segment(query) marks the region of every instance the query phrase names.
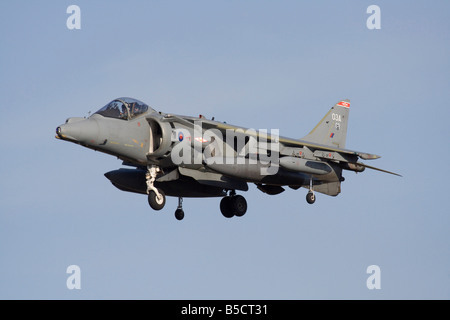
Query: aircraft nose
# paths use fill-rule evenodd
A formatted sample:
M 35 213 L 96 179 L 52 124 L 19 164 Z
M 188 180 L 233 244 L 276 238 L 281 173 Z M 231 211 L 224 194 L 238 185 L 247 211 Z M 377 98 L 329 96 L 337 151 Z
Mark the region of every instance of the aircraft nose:
M 57 137 L 61 139 L 68 140 L 85 143 L 93 143 L 98 140 L 99 130 L 98 124 L 96 120 L 92 119 L 76 119 L 76 121 L 71 120 L 71 118 L 66 121 L 66 123 L 61 125 L 56 128 Z

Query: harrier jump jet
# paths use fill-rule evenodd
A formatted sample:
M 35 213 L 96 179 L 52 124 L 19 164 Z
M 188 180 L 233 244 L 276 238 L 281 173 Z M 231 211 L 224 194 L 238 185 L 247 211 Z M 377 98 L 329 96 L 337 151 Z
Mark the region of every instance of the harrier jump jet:
M 244 197 L 236 192 L 248 191 L 248 183 L 254 183 L 260 191 L 273 196 L 284 191 L 286 186 L 296 190 L 302 187 L 308 189 L 306 200 L 311 205 L 316 201 L 316 192 L 336 197 L 341 191 L 341 184 L 344 180 L 343 170 L 362 172 L 367 168 L 393 174 L 398 174 L 373 167 L 359 161 L 378 159 L 377 155 L 345 149 L 346 136 L 350 104 L 350 100 L 342 100 L 335 104 L 309 134 L 300 140 L 279 136 L 277 130 L 255 130 L 207 119 L 203 116 L 195 117 L 170 114 L 157 111 L 140 101 L 132 98 L 117 98 L 87 118 L 70 118 L 56 129 L 56 138 L 75 143 L 88 148 L 118 157 L 127 167 L 105 173 L 106 177 L 120 190 L 147 195 L 149 204 L 153 210 L 161 210 L 165 206 L 166 196 L 178 197 L 178 205 L 174 216 L 181 221 L 184 217 L 182 202 L 184 197 L 221 197 L 220 212 L 227 218 L 243 216 L 247 210 L 247 203 Z

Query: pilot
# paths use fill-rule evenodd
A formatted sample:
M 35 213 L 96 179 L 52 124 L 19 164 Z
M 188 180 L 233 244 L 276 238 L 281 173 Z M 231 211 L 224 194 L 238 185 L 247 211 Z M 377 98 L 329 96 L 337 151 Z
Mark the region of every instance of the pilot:
M 121 108 L 120 117 L 122 119 L 126 119 L 128 118 L 128 114 L 126 106 L 123 103 L 122 106 L 119 108 Z
M 131 103 L 130 105 L 129 103 L 130 117 L 131 118 L 133 118 L 135 113 L 137 112 L 135 111 L 136 109 L 137 104 L 135 103 Z
M 143 113 L 143 106 L 140 104 L 136 103 L 135 108 L 135 115 L 138 115 Z

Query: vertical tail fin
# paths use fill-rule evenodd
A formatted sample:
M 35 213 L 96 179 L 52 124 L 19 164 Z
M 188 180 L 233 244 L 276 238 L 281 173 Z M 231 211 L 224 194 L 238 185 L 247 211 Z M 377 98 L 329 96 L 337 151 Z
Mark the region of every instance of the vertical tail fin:
M 309 134 L 302 139 L 306 141 L 340 148 L 345 148 L 348 121 L 350 104 L 350 100 L 346 99 L 347 100 L 342 100 L 335 104 L 330 110 L 312 130 Z

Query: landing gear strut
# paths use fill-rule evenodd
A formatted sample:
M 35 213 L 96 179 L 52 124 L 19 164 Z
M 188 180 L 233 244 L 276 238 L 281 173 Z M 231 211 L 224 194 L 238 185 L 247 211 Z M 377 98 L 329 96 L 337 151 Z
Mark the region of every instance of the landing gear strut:
M 234 216 L 242 217 L 246 212 L 247 210 L 247 204 L 246 200 L 243 196 L 239 195 L 238 195 L 233 191 L 231 191 L 229 196 L 226 196 L 221 200 L 220 205 L 220 209 L 223 216 L 227 218 L 231 218 Z
M 161 170 L 156 166 L 152 165 L 148 167 L 146 178 L 147 190 L 148 198 L 148 202 L 152 209 L 157 210 L 161 210 L 165 205 L 166 200 L 164 192 L 160 189 L 156 188 L 154 185 L 155 179 L 156 181 L 157 174 Z
M 184 212 L 182 206 L 183 199 L 184 198 L 180 197 L 178 199 L 178 206 L 175 212 L 175 218 L 180 221 L 184 218 Z
M 312 177 L 310 180 L 310 186 L 308 194 L 306 196 L 306 200 L 309 204 L 313 204 L 315 201 L 316 200 L 315 195 L 313 189 Z

